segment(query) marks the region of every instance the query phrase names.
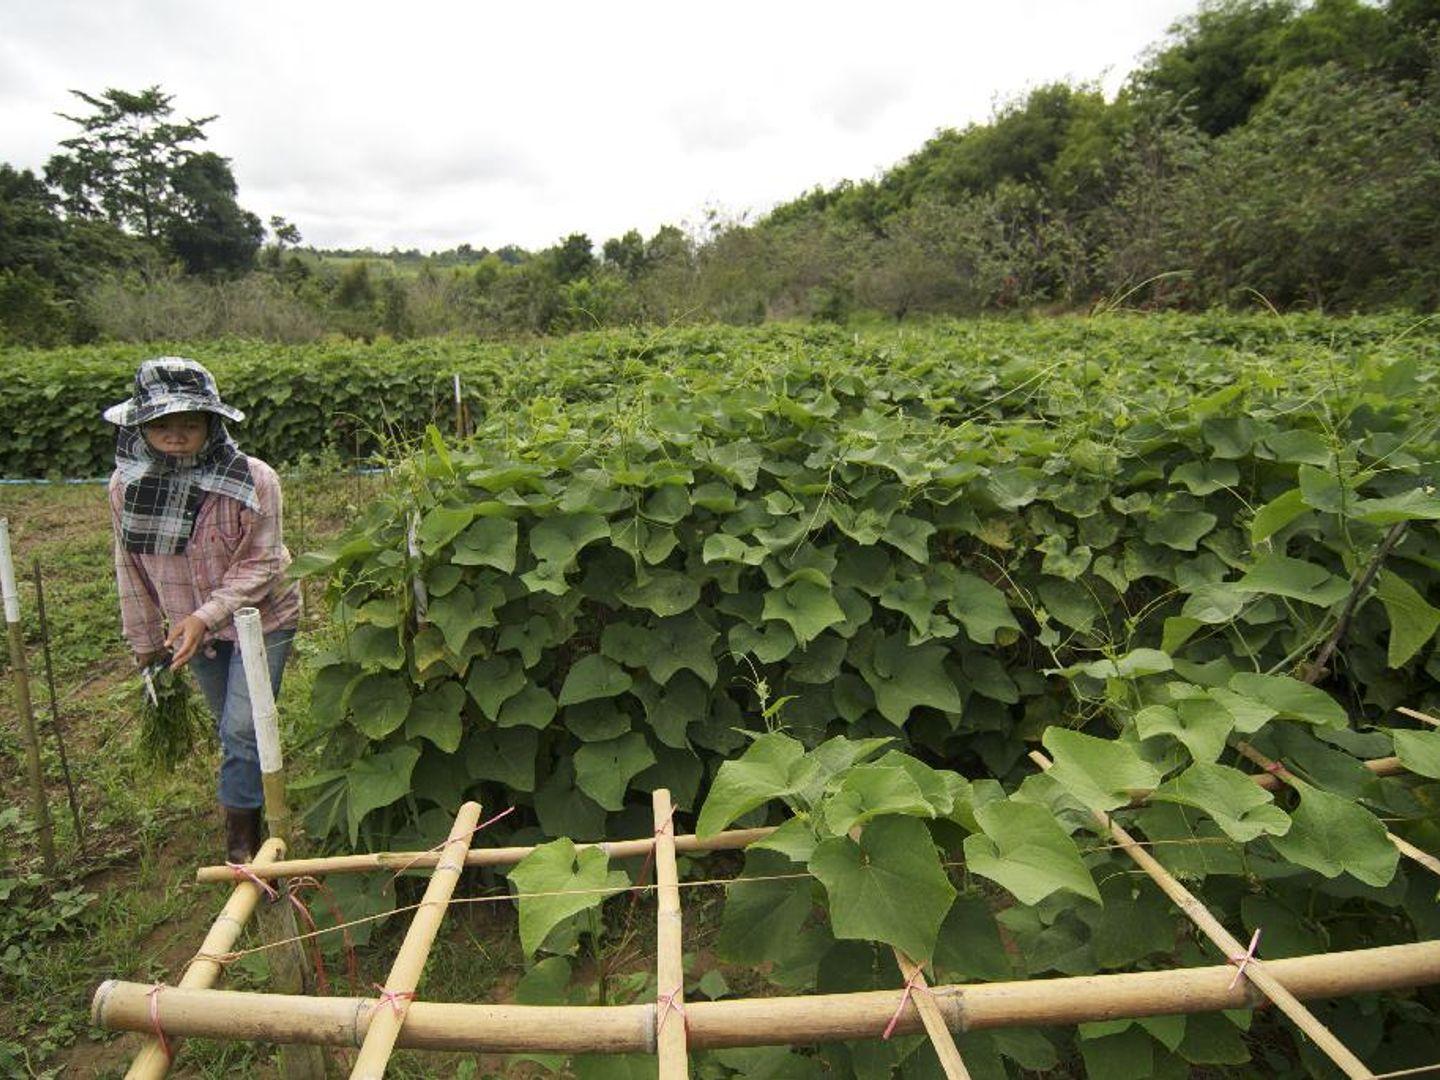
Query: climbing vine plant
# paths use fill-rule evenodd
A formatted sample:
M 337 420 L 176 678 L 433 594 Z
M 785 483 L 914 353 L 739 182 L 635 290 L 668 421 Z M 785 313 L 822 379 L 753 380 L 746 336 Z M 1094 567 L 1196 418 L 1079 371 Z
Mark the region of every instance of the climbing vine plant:
M 313 720 L 329 730 L 329 765 L 312 780 L 311 826 L 360 838 L 391 834 L 470 796 L 526 807 L 539 833 L 578 840 L 649 834 L 648 790 L 665 785 L 702 834 L 738 824 L 785 823 L 745 853 L 742 875 L 766 879 L 731 889 L 715 949 L 790 990 L 900 986 L 892 945 L 949 979 L 990 979 L 1215 962 L 1169 905 L 1090 824 L 1092 810 L 1112 811 L 1234 928 L 1264 926 L 1264 956 L 1400 941 L 1437 933 L 1436 882 L 1400 866 L 1387 829 L 1439 850 L 1440 737 L 1393 712 L 1440 701 L 1440 499 L 1436 495 L 1439 362 L 1432 342 L 1371 343 L 1346 351 L 1297 333 L 1279 349 L 1202 343 L 1134 322 L 1125 351 L 1107 326 L 1095 346 L 1044 350 L 1046 330 L 998 355 L 978 331 L 945 327 L 886 345 L 676 351 L 648 361 L 599 401 L 538 397 L 486 422 L 475 441 L 452 448 L 435 431 L 346 536 L 298 565 L 326 579 L 340 637 L 315 678 Z M 1078 1062 L 1098 1077 L 1186 1076 L 1191 1065 L 1252 1065 L 1271 1075 L 1324 1073 L 1305 1044 L 1249 1035 L 1249 1014 L 1084 1026 L 1077 1032 L 972 1033 L 962 1048 L 977 1077 Z M 1421 996 L 1401 1003 L 1339 1002 L 1326 1015 L 1375 1066 L 1408 1066 L 1436 1037 L 1435 1002 Z M 715 1057 L 712 1070 L 929 1075 L 928 1048 L 900 1039 L 802 1054 Z M 521 908 L 523 944 L 538 960 L 529 992 L 562 994 L 588 909 Z M 561 839 L 511 875 L 522 892 L 560 881 L 612 882 L 618 871 Z M 1273 795 L 1243 775 L 1240 740 L 1295 772 L 1295 786 Z M 1394 753 L 1411 772 L 1381 778 L 1360 762 Z M 1055 763 L 1041 774 L 1025 754 L 1040 746 Z

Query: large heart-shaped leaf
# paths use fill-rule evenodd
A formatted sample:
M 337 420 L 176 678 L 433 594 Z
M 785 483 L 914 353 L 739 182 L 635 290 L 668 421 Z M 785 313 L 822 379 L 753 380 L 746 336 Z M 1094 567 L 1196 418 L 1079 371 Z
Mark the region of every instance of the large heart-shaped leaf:
M 523 950 L 530 955 L 538 951 L 552 930 L 572 916 L 599 906 L 606 898 L 628 888 L 629 880 L 623 872 L 608 870 L 608 857 L 597 847 L 579 849 L 566 837 L 538 846 L 508 873 L 518 896 L 520 937 Z
M 965 838 L 963 846 L 967 866 L 972 872 L 995 881 L 1014 895 L 1022 904 L 1035 905 L 1056 891 L 1064 890 L 1099 903 L 1100 895 L 1073 842 L 1045 806 L 1002 799 L 974 807 L 974 816 L 983 832 Z
M 411 774 L 420 755 L 420 749 L 407 744 L 384 751 L 364 756 L 352 763 L 346 770 L 346 797 L 350 841 L 352 845 L 357 844 L 359 826 L 366 815 L 373 810 L 389 805 L 403 797 L 410 789 Z
M 1329 879 L 1346 871 L 1364 883 L 1378 888 L 1387 885 L 1394 876 L 1400 853 L 1387 837 L 1385 826 L 1361 805 L 1298 781 L 1291 781 L 1300 795 L 1300 806 L 1291 814 L 1292 826 L 1285 835 L 1271 838 L 1271 843 L 1283 858 L 1316 871 Z

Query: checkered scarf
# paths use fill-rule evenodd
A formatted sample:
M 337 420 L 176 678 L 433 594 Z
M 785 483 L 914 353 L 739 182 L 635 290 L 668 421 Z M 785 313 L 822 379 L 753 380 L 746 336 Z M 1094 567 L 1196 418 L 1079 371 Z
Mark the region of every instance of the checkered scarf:
M 125 486 L 120 521 L 122 544 L 127 551 L 148 554 L 179 554 L 185 552 L 200 507 L 207 493 L 231 496 L 255 510 L 260 508 L 248 460 L 240 451 L 219 415 L 211 415 L 209 436 L 196 456 L 170 456 L 151 447 L 138 426 L 120 426 L 117 432 L 116 469 Z

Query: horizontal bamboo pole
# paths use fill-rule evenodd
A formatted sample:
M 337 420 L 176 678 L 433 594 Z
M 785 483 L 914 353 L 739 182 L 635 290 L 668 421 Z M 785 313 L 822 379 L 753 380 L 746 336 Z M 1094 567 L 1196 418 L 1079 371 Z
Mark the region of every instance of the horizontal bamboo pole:
M 197 957 L 221 956 L 229 952 L 256 908 L 261 894 L 260 886 L 250 881 L 242 879 L 236 886 L 230 898 L 216 918 L 198 952 Z M 158 1036 L 151 1035 L 133 1060 L 125 1080 L 158 1080 L 168 1073 L 171 1061 Z M 194 959 L 182 974 L 179 986 L 184 988 L 204 989 L 213 987 L 223 970 L 223 964 L 209 959 Z M 254 858 L 259 865 L 273 861 L 285 853 L 285 845 L 279 838 L 271 838 L 264 843 Z
M 290 860 L 252 868 L 257 876 L 267 880 L 281 877 L 381 871 L 419 870 L 435 867 L 443 858 L 437 850 L 374 853 Z M 692 835 L 677 836 L 674 843 L 678 854 L 740 849 L 774 832 L 774 826 L 722 832 L 703 838 Z M 516 865 L 534 850 L 532 846 L 470 849 L 465 858 L 466 867 Z M 655 837 L 647 837 L 634 840 L 575 844 L 576 849 L 599 848 L 612 859 L 646 856 L 655 846 Z M 195 875 L 197 883 L 233 882 L 233 871 L 226 865 L 200 867 Z
M 1198 899 L 1106 813 L 1092 809 L 1091 816 L 1101 830 L 1109 833 L 1132 859 L 1181 910 L 1224 956 L 1234 959 L 1251 955 Z M 1298 1000 L 1293 991 L 1278 979 L 1267 964 L 1253 957 L 1244 969 L 1245 977 L 1352 1080 L 1365 1080 L 1373 1074 L 1356 1055 Z M 1028 756 L 1044 770 L 1052 768 L 1052 761 L 1036 750 Z
M 430 878 L 420 906 L 416 911 L 388 975 L 384 989 L 389 1001 L 382 999 L 371 1013 L 371 1020 L 355 1063 L 350 1074 L 351 1080 L 379 1080 L 383 1077 L 397 1037 L 401 1032 L 424 966 L 463 869 L 462 858 L 470 845 L 481 811 L 479 803 L 467 802 L 461 806 L 442 854 L 447 860 L 437 866 Z
M 1361 761 L 1363 765 L 1378 777 L 1397 775 L 1408 771 L 1397 756 L 1390 756 Z M 1273 791 L 1278 790 L 1284 786 L 1283 781 L 1272 773 L 1251 774 L 1250 778 L 1261 787 Z
M 1245 979 L 1232 986 L 1236 969 L 1229 964 L 1173 970 L 935 987 L 930 991 L 952 1031 L 1071 1024 L 1145 1016 L 1207 1012 L 1264 1005 L 1263 999 Z M 402 1048 L 511 1053 L 654 1053 L 655 1005 L 569 1007 L 442 1003 L 413 1001 L 396 1045 Z M 159 1017 L 165 1030 L 179 1036 L 360 1046 L 375 1008 L 374 998 L 285 996 L 243 992 L 173 988 L 158 996 Z M 900 1003 L 901 989 L 861 993 L 691 1002 L 685 1008 L 691 1050 L 762 1045 L 792 1045 L 879 1037 Z M 1268 961 L 1267 969 L 1300 999 L 1331 998 L 1440 983 L 1440 940 Z M 149 984 L 110 980 L 98 987 L 92 1005 L 92 1021 L 105 1030 L 150 1031 Z M 895 1029 L 900 1035 L 920 1032 L 923 1026 L 916 1010 L 906 1008 Z

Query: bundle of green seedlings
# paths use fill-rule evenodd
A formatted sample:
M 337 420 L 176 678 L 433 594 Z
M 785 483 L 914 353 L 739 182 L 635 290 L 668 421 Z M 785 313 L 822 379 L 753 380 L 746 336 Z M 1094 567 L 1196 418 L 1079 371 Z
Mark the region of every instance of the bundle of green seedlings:
M 179 762 L 192 754 L 198 744 L 206 740 L 209 727 L 207 712 L 184 673 L 170 668 L 170 657 L 166 655 L 148 666 L 142 673 L 142 692 L 140 724 L 137 746 L 142 761 L 171 772 Z

